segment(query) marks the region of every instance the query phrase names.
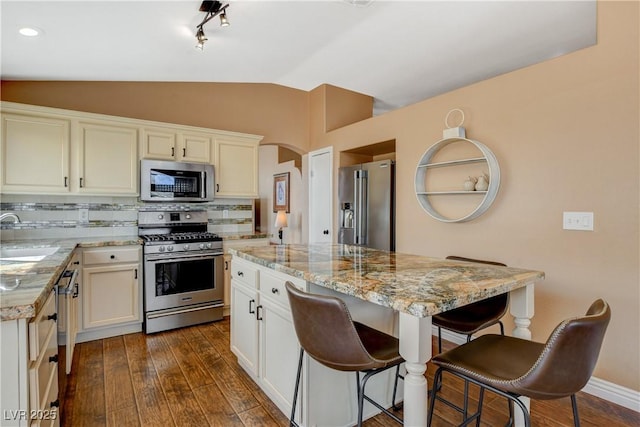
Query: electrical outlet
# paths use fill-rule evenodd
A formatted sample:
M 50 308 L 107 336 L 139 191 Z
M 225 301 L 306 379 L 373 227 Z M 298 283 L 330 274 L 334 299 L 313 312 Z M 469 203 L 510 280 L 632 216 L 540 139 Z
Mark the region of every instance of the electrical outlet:
M 82 208 L 78 209 L 78 218 L 81 223 L 88 223 L 89 221 L 89 212 L 88 208 Z
M 568 230 L 590 231 L 594 231 L 594 216 L 593 212 L 563 212 L 563 229 Z
M 222 216 L 224 219 L 229 218 L 229 211 L 227 210 L 223 210 L 222 212 Z

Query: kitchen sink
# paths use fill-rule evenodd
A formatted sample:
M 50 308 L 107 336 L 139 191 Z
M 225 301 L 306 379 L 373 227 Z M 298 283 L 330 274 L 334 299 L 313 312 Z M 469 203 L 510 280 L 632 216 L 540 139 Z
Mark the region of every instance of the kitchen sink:
M 40 261 L 46 257 L 55 253 L 59 248 L 59 246 L 53 246 L 51 247 L 20 248 L 0 248 L 0 261 L 22 261 L 26 262 L 31 261 L 31 262 Z

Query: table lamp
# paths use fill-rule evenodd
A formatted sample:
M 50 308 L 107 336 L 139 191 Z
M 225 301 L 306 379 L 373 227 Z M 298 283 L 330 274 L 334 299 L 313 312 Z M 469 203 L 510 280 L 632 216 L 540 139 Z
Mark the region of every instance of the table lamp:
M 283 228 L 288 226 L 287 225 L 287 219 L 286 212 L 282 210 L 281 210 L 277 212 L 277 214 L 275 222 L 275 226 L 278 230 L 278 236 L 280 240 L 280 244 L 284 243 L 283 242 Z

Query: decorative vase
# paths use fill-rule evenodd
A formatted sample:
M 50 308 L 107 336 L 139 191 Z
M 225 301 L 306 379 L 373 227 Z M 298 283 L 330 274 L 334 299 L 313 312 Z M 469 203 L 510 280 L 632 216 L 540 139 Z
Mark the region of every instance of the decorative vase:
M 474 177 L 469 176 L 463 185 L 465 191 L 474 191 L 477 181 L 478 180 Z
M 479 176 L 477 181 L 475 185 L 475 190 L 478 191 L 485 191 L 488 189 L 489 183 L 488 184 L 489 179 L 487 175 L 483 173 L 481 176 Z

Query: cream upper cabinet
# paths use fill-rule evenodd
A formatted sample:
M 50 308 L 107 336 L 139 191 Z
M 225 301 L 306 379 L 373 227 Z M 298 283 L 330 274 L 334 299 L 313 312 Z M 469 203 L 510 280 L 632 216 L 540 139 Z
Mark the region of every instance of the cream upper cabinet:
M 138 128 L 100 122 L 79 122 L 78 162 L 78 181 L 73 184 L 77 186 L 77 193 L 106 194 L 137 194 L 138 170 L 137 150 L 138 144 Z
M 258 198 L 258 155 L 259 139 L 225 135 L 216 137 L 214 144 L 214 151 L 212 160 L 215 170 L 216 197 L 235 197 Z
M 70 143 L 70 120 L 17 114 L 2 113 L 2 133 L 1 192 L 6 193 L 41 192 L 46 193 L 68 193 L 70 189 L 69 185 L 70 173 L 69 169 Z
M 143 128 L 141 157 L 147 159 L 168 160 L 189 162 L 210 163 L 210 156 L 212 137 L 204 133 L 183 132 L 168 128 L 167 129 L 155 128 Z

